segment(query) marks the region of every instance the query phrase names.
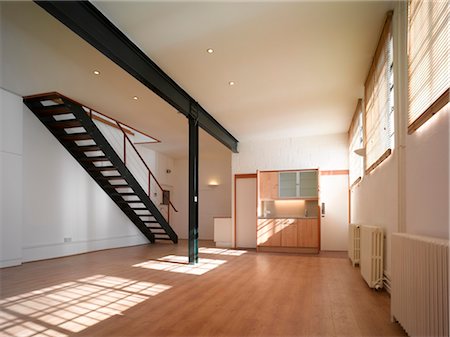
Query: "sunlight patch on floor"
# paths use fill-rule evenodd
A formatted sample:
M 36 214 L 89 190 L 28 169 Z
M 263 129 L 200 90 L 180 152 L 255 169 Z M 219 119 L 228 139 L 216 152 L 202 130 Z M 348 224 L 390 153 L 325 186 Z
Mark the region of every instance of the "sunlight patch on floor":
M 0 300 L 0 336 L 19 336 L 23 337 L 34 336 L 64 337 L 83 330 L 115 315 L 121 315 L 124 311 L 149 298 L 171 288 L 171 286 L 102 275 L 96 275 L 89 277 L 37 290 Z
M 199 253 L 208 254 L 223 255 L 236 256 L 240 256 L 248 252 L 244 250 L 229 249 L 221 248 L 199 247 Z
M 137 267 L 156 270 L 197 275 L 202 275 L 212 270 L 227 262 L 223 260 L 200 258 L 197 264 L 192 265 L 188 264 L 188 257 L 184 256 L 169 255 L 164 257 L 163 257 L 156 260 L 152 260 L 133 265 L 133 267 Z

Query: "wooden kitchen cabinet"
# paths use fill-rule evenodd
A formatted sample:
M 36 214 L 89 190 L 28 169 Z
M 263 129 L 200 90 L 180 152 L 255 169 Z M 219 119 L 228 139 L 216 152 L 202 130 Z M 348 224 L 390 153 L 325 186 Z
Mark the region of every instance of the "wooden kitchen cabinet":
M 282 226 L 279 219 L 258 219 L 257 241 L 257 245 L 259 246 L 274 247 L 281 246 L 281 234 Z
M 319 218 L 288 218 L 266 219 L 262 219 L 258 219 L 257 236 L 257 245 L 258 251 L 287 252 L 294 252 L 319 253 Z
M 260 181 L 259 185 L 260 189 L 260 199 L 266 199 L 271 200 L 278 199 L 279 179 L 279 177 L 278 172 L 261 172 L 260 175 Z
M 297 229 L 297 219 L 279 219 L 282 228 L 281 233 L 281 246 L 284 247 L 297 247 L 298 238 Z
M 297 224 L 298 246 L 308 248 L 319 248 L 319 230 L 318 219 L 312 218 L 310 219 L 298 219 Z

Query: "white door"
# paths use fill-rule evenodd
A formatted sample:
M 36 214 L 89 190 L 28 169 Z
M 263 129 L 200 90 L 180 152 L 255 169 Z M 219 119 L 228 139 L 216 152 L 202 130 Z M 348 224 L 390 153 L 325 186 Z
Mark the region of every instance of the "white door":
M 256 174 L 254 175 L 235 175 L 235 203 L 236 207 L 235 212 L 236 234 L 236 248 L 256 248 L 256 242 L 257 202 L 257 183 Z
M 340 251 L 347 251 L 348 223 L 348 175 L 344 174 L 339 175 L 320 175 L 320 202 L 325 204 L 325 213 L 321 219 L 321 250 Z

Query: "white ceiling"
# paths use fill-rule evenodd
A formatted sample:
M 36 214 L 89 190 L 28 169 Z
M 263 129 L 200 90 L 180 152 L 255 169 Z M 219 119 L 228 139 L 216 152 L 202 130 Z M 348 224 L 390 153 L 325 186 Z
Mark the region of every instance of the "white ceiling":
M 328 134 L 346 132 L 358 98 L 362 95 L 364 82 L 387 11 L 393 8 L 393 1 L 311 2 L 195 2 L 96 2 L 95 6 L 105 15 L 240 141 L 273 138 Z M 23 96 L 48 91 L 58 91 L 157 138 L 163 142 L 151 147 L 177 158 L 187 154 L 187 120 L 149 90 L 33 3 L 2 3 L 1 42 L 2 87 Z M 202 132 L 203 151 L 224 151 L 224 147 Z M 94 69 L 101 70 L 99 77 L 92 74 Z M 214 54 L 207 54 L 206 48 L 214 48 Z M 236 81 L 235 86 L 229 86 L 228 81 Z M 140 96 L 138 101 L 131 100 L 134 95 Z

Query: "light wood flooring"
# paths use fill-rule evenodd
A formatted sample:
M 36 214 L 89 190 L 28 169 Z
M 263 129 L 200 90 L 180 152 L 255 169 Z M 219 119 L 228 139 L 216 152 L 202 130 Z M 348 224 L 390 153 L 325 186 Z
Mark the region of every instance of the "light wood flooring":
M 147 245 L 102 251 L 62 258 L 28 263 L 18 267 L 1 269 L 1 295 L 0 336 L 268 336 L 407 336 L 398 324 L 390 322 L 389 310 L 390 299 L 386 292 L 369 289 L 360 275 L 358 268 L 353 268 L 344 254 L 323 253 L 319 256 L 267 253 L 208 248 L 212 242 L 200 242 L 200 264 L 195 266 L 184 264 L 187 248 L 185 240 L 176 245 L 168 244 Z

